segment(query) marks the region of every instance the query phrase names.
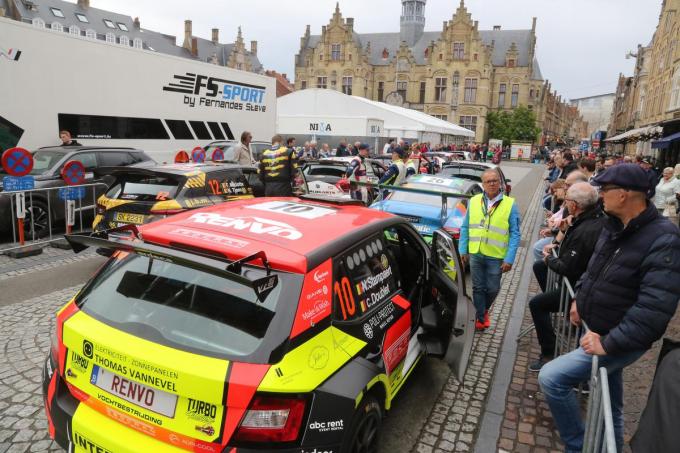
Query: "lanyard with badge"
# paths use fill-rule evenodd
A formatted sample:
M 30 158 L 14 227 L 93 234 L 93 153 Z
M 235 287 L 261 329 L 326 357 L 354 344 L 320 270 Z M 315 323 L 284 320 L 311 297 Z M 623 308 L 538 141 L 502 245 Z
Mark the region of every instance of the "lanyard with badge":
M 500 205 L 502 198 L 495 202 L 487 212 L 487 205 L 484 195 L 481 199 L 482 209 L 484 216 L 479 224 L 483 227 L 489 228 L 493 214 L 495 213 L 497 208 Z

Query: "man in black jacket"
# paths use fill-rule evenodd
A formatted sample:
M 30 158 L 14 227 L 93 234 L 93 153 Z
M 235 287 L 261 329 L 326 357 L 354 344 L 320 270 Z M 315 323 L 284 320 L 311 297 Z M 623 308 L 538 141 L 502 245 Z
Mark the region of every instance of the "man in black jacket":
M 565 201 L 566 207 L 572 217 L 572 223 L 566 231 L 558 249 L 558 256 L 554 257 L 551 250 L 558 245 L 554 242 L 544 248 L 544 261 L 548 268 L 560 275 L 566 277 L 571 285 L 575 285 L 578 280 L 585 271 L 602 228 L 602 210 L 597 206 L 598 196 L 596 189 L 585 181 L 575 184 L 568 189 Z M 550 314 L 559 310 L 560 295 L 561 289 L 548 288 L 547 291 L 532 298 L 529 305 L 537 336 L 541 349 L 541 355 L 538 360 L 529 365 L 529 370 L 538 372 L 542 366 L 553 358 L 555 346 L 555 336 L 550 318 Z
M 574 171 L 578 169 L 578 165 L 574 162 L 574 158 L 569 150 L 565 150 L 562 154 L 562 157 L 564 161 L 564 165 L 558 179 L 566 179 L 569 174 Z
M 590 377 L 593 355 L 599 355 L 599 366 L 607 368 L 613 422 L 618 452 L 623 450 L 623 392 L 622 369 L 634 362 L 664 334 L 668 323 L 676 311 L 680 294 L 680 230 L 660 214 L 646 198 L 650 183 L 643 169 L 634 164 L 619 164 L 600 174 L 592 182 L 598 186 L 608 216 L 586 271 L 577 284 L 575 300 L 572 304 L 570 317 L 573 324 L 578 325 L 584 320 L 590 330 L 581 339 L 579 348 L 557 358 L 543 366 L 539 375 L 540 384 L 567 452 L 578 452 L 582 451 L 584 427 L 578 402 L 572 388 Z

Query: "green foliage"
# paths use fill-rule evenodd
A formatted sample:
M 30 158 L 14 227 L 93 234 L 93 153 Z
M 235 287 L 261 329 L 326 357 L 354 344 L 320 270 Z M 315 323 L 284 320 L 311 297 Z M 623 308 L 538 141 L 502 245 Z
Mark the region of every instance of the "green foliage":
M 535 142 L 541 130 L 536 125 L 536 117 L 534 112 L 523 106 L 521 106 L 511 111 L 490 112 L 487 116 L 489 138 L 499 139 L 503 140 L 503 145 L 509 145 L 513 141 Z

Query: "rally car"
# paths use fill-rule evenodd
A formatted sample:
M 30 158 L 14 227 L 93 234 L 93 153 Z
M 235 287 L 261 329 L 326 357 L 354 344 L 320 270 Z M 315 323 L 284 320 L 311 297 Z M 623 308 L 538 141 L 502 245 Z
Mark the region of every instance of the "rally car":
M 95 172 L 109 182 L 109 189 L 97 200 L 96 213 L 93 223 L 93 230 L 100 231 L 129 224 L 140 225 L 188 210 L 242 198 L 252 198 L 259 181 L 254 167 L 231 164 L 219 164 L 211 162 L 163 165 L 147 168 L 102 167 Z
M 377 452 L 380 420 L 420 360 L 426 355 L 443 358 L 460 380 L 465 373 L 474 334 L 474 309 L 465 291 L 460 259 L 451 239 L 444 231 L 436 232 L 429 247 L 405 219 L 350 203 L 290 198 L 240 200 L 184 213 L 141 227 L 126 226 L 127 239 L 107 232 L 67 236 L 76 252 L 88 246 L 112 248 L 113 256 L 58 314 L 51 351 L 44 364 L 44 398 L 50 436 L 63 447 L 76 452 L 264 452 Z
M 413 175 L 400 187 L 395 188 L 387 197 L 372 204 L 371 208 L 399 215 L 410 221 L 421 235 L 429 242 L 434 232 L 441 228 L 445 229 L 453 238 L 458 239 L 461 227 L 467 212 L 468 199 L 484 190 L 479 183 L 465 179 L 449 177 L 425 175 Z
M 327 197 L 350 199 L 350 182 L 344 179 L 348 166 L 353 157 L 333 157 L 308 162 L 303 165 L 300 172 L 300 179 L 297 183 L 300 192 L 305 193 L 320 195 Z M 372 158 L 365 159 L 366 173 L 366 181 L 375 184 L 384 175 L 386 168 L 383 163 Z M 371 200 L 376 197 L 374 191 L 369 189 L 368 192 L 368 199 Z

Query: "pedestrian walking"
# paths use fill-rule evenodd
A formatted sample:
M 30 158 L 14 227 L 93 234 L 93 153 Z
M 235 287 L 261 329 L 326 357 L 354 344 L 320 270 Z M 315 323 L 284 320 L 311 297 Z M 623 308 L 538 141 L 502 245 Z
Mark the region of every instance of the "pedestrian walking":
M 500 175 L 495 169 L 488 169 L 482 175 L 483 193 L 475 196 L 470 199 L 466 216 L 461 228 L 459 243 L 459 252 L 464 262 L 469 262 L 473 286 L 473 300 L 476 310 L 476 329 L 481 330 L 491 327 L 488 312 L 500 289 L 501 274 L 511 270 L 520 242 L 520 214 L 514 199 L 503 194 L 500 185 Z
M 575 299 L 571 304 L 570 317 L 572 324 L 579 325 L 584 320 L 590 329 L 580 340 L 580 347 L 545 364 L 539 374 L 539 382 L 552 413 L 557 428 L 568 453 L 581 452 L 583 445 L 584 426 L 578 401 L 573 388 L 590 378 L 593 355 L 599 355 L 599 366 L 607 368 L 612 413 L 617 451 L 623 451 L 623 393 L 622 370 L 640 357 L 663 335 L 670 320 L 676 311 L 680 294 L 680 233 L 677 226 L 661 216 L 655 206 L 647 200 L 646 194 L 649 189 L 649 179 L 639 165 L 623 163 L 612 167 L 593 179 L 592 183 L 598 186 L 604 208 L 608 215 L 586 271 L 577 284 Z
M 265 196 L 292 196 L 292 185 L 298 169 L 297 162 L 297 157 L 294 149 L 282 145 L 282 137 L 276 134 L 272 139 L 272 145 L 270 149 L 265 150 L 259 163 L 259 176 L 265 188 Z
M 240 141 L 240 145 L 236 149 L 234 161 L 241 165 L 253 165 L 255 162 L 252 156 L 252 152 L 250 146 L 252 139 L 252 135 L 249 131 L 245 131 L 241 134 Z

